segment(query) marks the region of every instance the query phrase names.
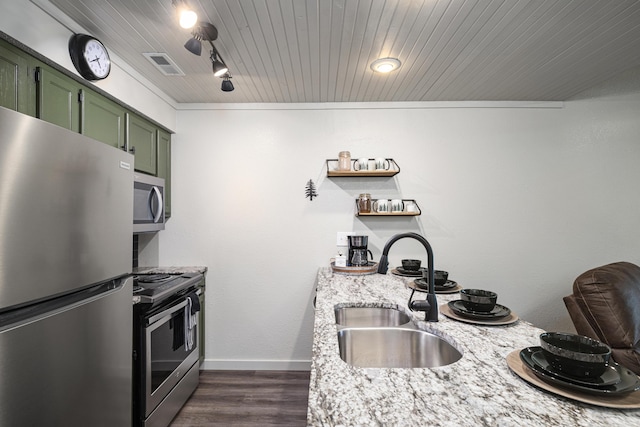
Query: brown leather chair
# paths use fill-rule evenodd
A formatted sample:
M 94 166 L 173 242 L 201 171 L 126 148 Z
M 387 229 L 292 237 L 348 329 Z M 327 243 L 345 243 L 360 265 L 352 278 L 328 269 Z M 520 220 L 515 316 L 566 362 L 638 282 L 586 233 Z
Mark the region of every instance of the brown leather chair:
M 628 368 L 640 375 L 640 267 L 628 262 L 617 262 L 589 270 L 577 277 L 573 285 L 573 294 L 563 298 L 565 304 L 578 334 L 590 337 L 606 343 L 612 348 L 612 355 L 615 361 Z

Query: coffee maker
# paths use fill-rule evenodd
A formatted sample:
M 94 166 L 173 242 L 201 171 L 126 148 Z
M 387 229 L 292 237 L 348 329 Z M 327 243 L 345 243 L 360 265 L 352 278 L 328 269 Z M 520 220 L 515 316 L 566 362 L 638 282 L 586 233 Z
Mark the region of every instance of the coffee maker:
M 371 252 L 367 249 L 368 243 L 368 236 L 360 235 L 353 235 L 348 237 L 349 244 L 348 253 L 347 265 L 352 266 L 367 266 L 369 261 L 368 256 Z

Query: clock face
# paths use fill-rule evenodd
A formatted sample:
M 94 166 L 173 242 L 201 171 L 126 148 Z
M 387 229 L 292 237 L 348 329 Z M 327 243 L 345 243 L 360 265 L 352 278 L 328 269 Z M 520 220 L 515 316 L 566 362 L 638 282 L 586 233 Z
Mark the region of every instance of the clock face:
M 87 65 L 92 73 L 99 79 L 104 78 L 110 73 L 110 59 L 106 48 L 98 41 L 94 39 L 90 39 L 85 45 L 82 53 Z

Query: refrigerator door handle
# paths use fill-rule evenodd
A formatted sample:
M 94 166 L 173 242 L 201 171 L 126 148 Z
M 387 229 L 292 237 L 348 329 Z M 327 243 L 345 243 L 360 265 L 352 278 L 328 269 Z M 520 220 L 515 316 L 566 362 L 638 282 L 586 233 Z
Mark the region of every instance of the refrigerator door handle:
M 69 295 L 42 302 L 23 308 L 19 308 L 11 312 L 0 314 L 0 333 L 18 328 L 40 320 L 52 316 L 86 305 L 106 297 L 119 291 L 124 287 L 128 278 L 122 278 L 113 280 Z
M 157 186 L 152 186 L 153 192 L 151 203 L 151 211 L 154 218 L 153 222 L 158 223 L 162 217 L 163 209 L 163 198 L 161 193 Z M 158 208 L 156 213 L 153 202 L 154 200 L 158 202 Z

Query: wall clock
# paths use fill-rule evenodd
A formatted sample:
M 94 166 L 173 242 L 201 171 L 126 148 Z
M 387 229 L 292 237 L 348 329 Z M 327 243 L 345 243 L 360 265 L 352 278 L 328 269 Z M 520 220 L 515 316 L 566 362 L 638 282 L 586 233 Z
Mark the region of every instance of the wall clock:
M 97 39 L 91 36 L 84 34 L 74 34 L 69 41 L 69 53 L 74 66 L 82 77 L 88 80 L 100 80 L 105 78 L 110 74 L 111 63 L 108 51 L 102 43 Z

